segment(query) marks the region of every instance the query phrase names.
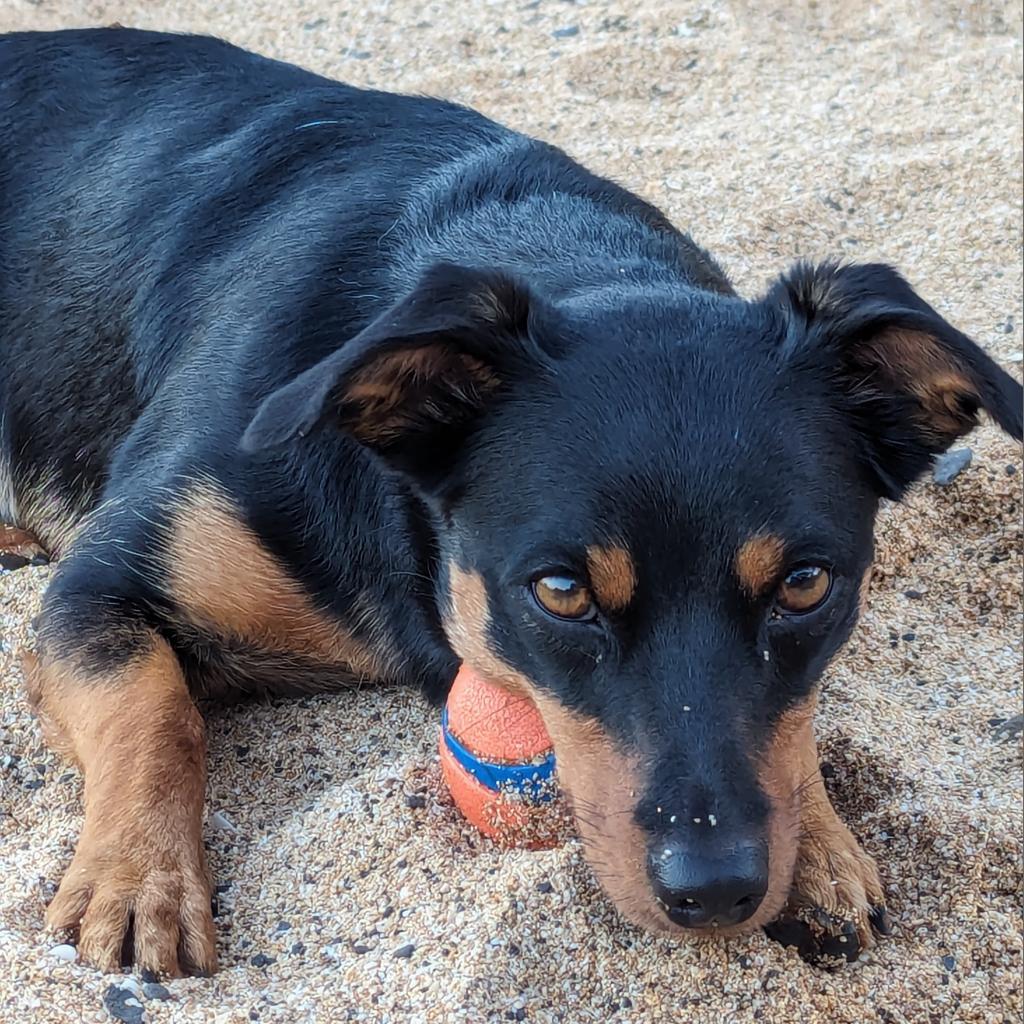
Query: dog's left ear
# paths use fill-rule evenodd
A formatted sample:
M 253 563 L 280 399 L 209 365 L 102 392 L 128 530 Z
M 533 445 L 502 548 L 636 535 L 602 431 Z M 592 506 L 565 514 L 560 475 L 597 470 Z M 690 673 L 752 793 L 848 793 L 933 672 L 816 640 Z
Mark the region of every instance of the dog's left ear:
M 429 269 L 407 295 L 331 354 L 264 399 L 241 440 L 243 450 L 253 452 L 285 443 L 322 427 L 342 429 L 397 469 L 412 474 L 428 490 L 443 477 L 456 451 L 476 424 L 512 385 L 538 377 L 553 358 L 537 339 L 541 305 L 523 283 L 502 272 L 440 263 Z
M 785 319 L 784 359 L 810 366 L 837 392 L 840 408 L 852 418 L 864 458 L 882 496 L 897 499 L 929 466 L 934 458 L 977 424 L 979 410 L 984 410 L 1008 433 L 1021 440 L 1024 393 L 1020 384 L 920 298 L 895 270 L 882 264 L 848 265 L 828 263 L 817 266 L 799 264 L 770 291 L 764 302 Z

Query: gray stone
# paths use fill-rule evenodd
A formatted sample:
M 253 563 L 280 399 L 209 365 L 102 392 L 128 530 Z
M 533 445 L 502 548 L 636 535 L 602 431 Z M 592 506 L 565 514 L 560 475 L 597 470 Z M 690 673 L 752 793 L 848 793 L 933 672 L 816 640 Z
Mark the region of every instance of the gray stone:
M 971 464 L 973 457 L 973 451 L 969 448 L 952 449 L 938 458 L 935 463 L 933 471 L 933 480 L 940 486 L 947 486 L 951 483 Z
M 143 1007 L 131 990 L 112 983 L 105 991 L 103 997 L 103 1005 L 112 1018 L 125 1024 L 143 1024 L 145 1016 Z

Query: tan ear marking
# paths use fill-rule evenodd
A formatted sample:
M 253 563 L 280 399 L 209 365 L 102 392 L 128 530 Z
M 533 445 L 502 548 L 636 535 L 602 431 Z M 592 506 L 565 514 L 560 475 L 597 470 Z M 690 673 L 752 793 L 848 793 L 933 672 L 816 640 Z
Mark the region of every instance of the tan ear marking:
M 935 338 L 922 331 L 895 329 L 885 332 L 863 345 L 857 355 L 857 362 L 878 372 L 891 384 L 909 392 L 920 403 L 922 428 L 943 437 L 956 438 L 974 427 L 975 417 L 962 407 L 965 399 L 975 405 L 981 405 L 981 400 L 976 387 Z

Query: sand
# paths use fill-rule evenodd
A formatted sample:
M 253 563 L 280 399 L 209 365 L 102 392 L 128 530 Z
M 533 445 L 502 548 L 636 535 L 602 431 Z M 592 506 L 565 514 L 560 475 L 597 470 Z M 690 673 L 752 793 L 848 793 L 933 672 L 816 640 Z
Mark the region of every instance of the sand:
M 837 805 L 883 869 L 897 930 L 863 963 L 832 975 L 813 969 L 760 935 L 709 946 L 652 938 L 623 923 L 598 892 L 574 842 L 547 852 L 498 851 L 463 826 L 441 789 L 435 751 L 436 716 L 412 695 L 382 690 L 212 711 L 208 841 L 219 894 L 220 974 L 169 983 L 170 999 L 144 1002 L 151 1022 L 454 1021 L 809 1022 L 1005 1022 L 1021 1018 L 1021 744 L 999 724 L 1021 709 L 1021 452 L 988 427 L 970 437 L 975 461 L 949 488 L 923 483 L 904 508 L 884 510 L 871 609 L 827 679 L 820 728 Z M 356 83 L 452 97 L 556 143 L 660 205 L 720 258 L 741 289 L 752 294 L 797 256 L 884 258 L 901 266 L 928 299 L 1019 375 L 1021 359 L 1021 16 L 1018 4 L 819 0 L 810 4 L 526 2 L 333 4 L 308 0 L 142 3 L 4 0 L 0 30 L 110 23 L 209 32 Z M 53 957 L 42 908 L 69 859 L 81 820 L 79 776 L 43 746 L 21 695 L 16 650 L 26 643 L 48 569 L 0 574 L 0 1021 L 108 1021 L 101 997 L 114 978 Z M 407 807 L 408 794 L 423 794 L 425 807 Z

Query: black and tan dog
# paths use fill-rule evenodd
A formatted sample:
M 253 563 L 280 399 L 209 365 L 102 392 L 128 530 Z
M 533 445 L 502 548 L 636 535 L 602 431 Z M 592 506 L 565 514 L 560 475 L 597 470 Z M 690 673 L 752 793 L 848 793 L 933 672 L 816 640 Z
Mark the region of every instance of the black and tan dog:
M 727 934 L 764 925 L 809 953 L 855 954 L 887 925 L 878 871 L 834 813 L 822 786 L 812 730 L 818 676 L 855 624 L 879 497 L 896 498 L 984 411 L 1020 439 L 1022 388 L 885 266 L 799 266 L 753 302 L 739 297 L 713 261 L 651 206 L 547 146 L 449 103 L 356 90 L 208 39 L 114 30 L 0 36 L 0 518 L 9 561 L 49 551 L 60 559 L 43 607 L 29 691 L 53 741 L 83 767 L 86 815 L 79 846 L 48 914 L 51 925 L 79 928 L 82 955 L 109 969 L 131 933 L 136 963 L 153 971 L 213 970 L 215 942 L 203 845 L 204 731 L 194 698 L 236 692 L 329 690 L 361 679 L 404 683 L 442 700 L 461 660 L 536 701 L 549 728 L 591 866 L 623 914 L 651 930 Z

